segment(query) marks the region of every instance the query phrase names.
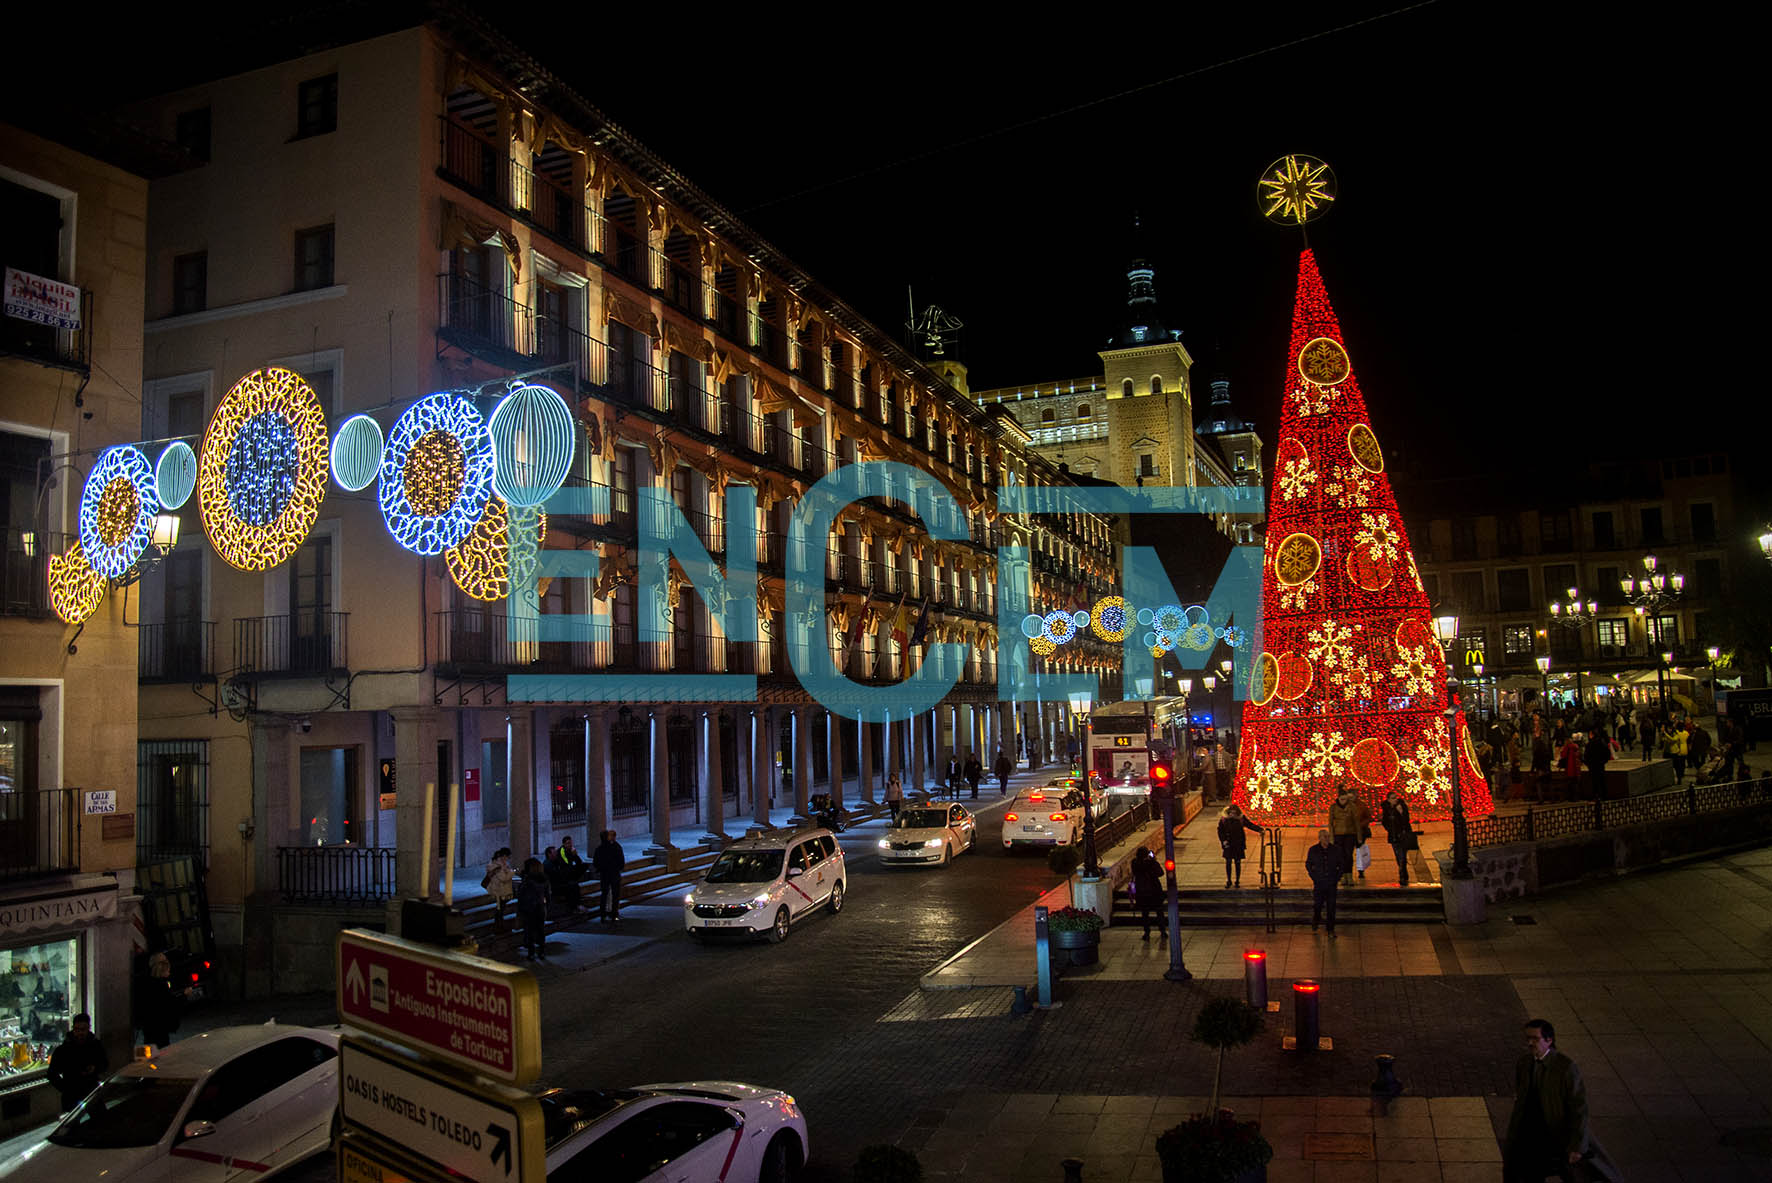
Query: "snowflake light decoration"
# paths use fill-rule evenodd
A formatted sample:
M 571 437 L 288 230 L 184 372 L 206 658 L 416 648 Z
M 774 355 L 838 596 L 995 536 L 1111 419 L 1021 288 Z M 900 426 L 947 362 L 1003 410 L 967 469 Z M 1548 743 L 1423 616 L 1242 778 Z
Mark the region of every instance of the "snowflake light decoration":
M 1372 697 L 1381 674 L 1379 670 L 1371 667 L 1368 656 L 1360 653 L 1343 669 L 1339 680 L 1343 698 L 1350 701 Z
M 1390 668 L 1389 674 L 1400 681 L 1404 692 L 1412 696 L 1432 694 L 1440 684 L 1440 662 L 1437 654 L 1430 654 L 1430 645 L 1424 644 L 1416 646 L 1398 645 L 1398 659 Z
M 135 563 L 147 546 L 158 507 L 153 468 L 140 449 L 127 445 L 108 448 L 101 454 L 84 484 L 78 514 L 79 536 L 87 564 L 102 577 L 119 578 Z
M 1450 754 L 1443 742 L 1430 742 L 1416 746 L 1413 756 L 1403 763 L 1404 791 L 1407 795 L 1417 796 L 1429 803 L 1437 803 L 1449 789 Z
M 1336 386 L 1319 386 L 1305 382 L 1292 389 L 1290 393 L 1300 416 L 1327 415 L 1340 392 Z
M 197 491 L 205 527 L 218 555 L 238 570 L 265 570 L 284 562 L 301 546 L 317 519 L 329 471 L 330 444 L 322 410 L 313 389 L 295 372 L 270 367 L 244 376 L 221 400 L 205 434 L 199 456 Z
M 415 402 L 391 428 L 381 462 L 379 500 L 387 528 L 401 546 L 420 555 L 439 554 L 464 540 L 478 522 L 491 493 L 495 461 L 493 443 L 484 420 L 464 397 L 440 392 Z
M 1406 551 L 1407 569 L 1417 591 L 1425 595 L 1425 587 L 1412 551 Z
M 1353 661 L 1352 644 L 1358 625 L 1348 626 L 1331 619 L 1325 619 L 1320 626 L 1308 634 L 1309 645 L 1307 651 L 1310 657 L 1325 670 L 1346 669 Z
M 1306 775 L 1315 779 L 1332 778 L 1342 775 L 1346 770 L 1351 749 L 1346 745 L 1343 733 L 1339 731 L 1316 731 L 1311 734 L 1299 758 Z
M 1312 487 L 1320 477 L 1306 456 L 1285 462 L 1277 480 L 1284 500 L 1297 500 L 1305 498 L 1310 492 Z
M 1297 758 L 1276 757 L 1270 760 L 1254 759 L 1248 783 L 1249 798 L 1253 806 L 1264 811 L 1275 811 L 1282 797 L 1300 798 L 1304 788 L 1299 778 L 1299 762 Z
M 1314 578 L 1301 584 L 1289 586 L 1282 585 L 1279 589 L 1279 599 L 1281 607 L 1288 610 L 1301 612 L 1306 610 L 1308 599 L 1320 590 Z
M 1340 500 L 1344 506 L 1350 507 L 1369 504 L 1374 490 L 1373 476 L 1356 463 L 1332 465 L 1330 477 L 1324 487 L 1326 493 Z
M 1364 512 L 1354 535 L 1356 542 L 1369 546 L 1375 554 L 1380 554 L 1388 560 L 1395 561 L 1399 556 L 1399 539 L 1394 526 L 1386 514 Z

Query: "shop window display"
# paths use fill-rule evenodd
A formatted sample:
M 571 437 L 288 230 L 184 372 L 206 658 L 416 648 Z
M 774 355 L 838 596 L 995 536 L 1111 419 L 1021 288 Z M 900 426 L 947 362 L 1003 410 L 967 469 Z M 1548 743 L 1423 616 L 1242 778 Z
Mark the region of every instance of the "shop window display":
M 84 1006 L 77 940 L 72 938 L 14 947 L 0 953 L 0 1020 L 0 1082 L 8 1083 L 19 1075 L 46 1071 L 50 1055 L 68 1033 L 71 1016 Z

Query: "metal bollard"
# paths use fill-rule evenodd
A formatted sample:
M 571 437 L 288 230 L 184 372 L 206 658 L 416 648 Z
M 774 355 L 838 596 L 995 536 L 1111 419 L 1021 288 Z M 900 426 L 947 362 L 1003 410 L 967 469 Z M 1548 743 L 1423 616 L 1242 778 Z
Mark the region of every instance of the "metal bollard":
M 1064 1171 L 1063 1183 L 1083 1183 L 1082 1168 L 1084 1164 L 1082 1160 L 1069 1158 L 1062 1160 L 1061 1165 Z
M 1048 908 L 1042 905 L 1035 908 L 1035 943 L 1038 1001 L 1042 1007 L 1050 1007 L 1053 1000 L 1053 979 L 1048 922 Z
M 1266 955 L 1264 950 L 1253 949 L 1244 951 L 1245 968 L 1246 1002 L 1257 1010 L 1266 1010 L 1268 997 Z
M 1295 1007 L 1295 1031 L 1296 1047 L 1299 1052 L 1313 1052 L 1317 1050 L 1320 1035 L 1319 1006 L 1320 983 L 1312 980 L 1300 980 L 1293 984 Z
M 1403 1085 L 1394 1076 L 1394 1056 L 1386 1054 L 1380 1054 L 1375 1057 L 1376 1077 L 1370 1088 L 1375 1115 L 1380 1117 L 1388 1115 L 1388 1104 L 1403 1092 Z

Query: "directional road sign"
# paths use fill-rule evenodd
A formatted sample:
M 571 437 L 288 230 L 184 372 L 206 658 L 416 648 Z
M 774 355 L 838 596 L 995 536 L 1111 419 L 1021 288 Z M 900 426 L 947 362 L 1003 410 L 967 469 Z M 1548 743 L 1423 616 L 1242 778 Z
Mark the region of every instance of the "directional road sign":
M 533 1082 L 540 1072 L 539 995 L 534 976 L 519 967 L 353 928 L 340 933 L 337 952 L 339 1017 L 344 1024 L 375 1033 L 488 1076 L 518 1084 Z
M 409 1050 L 360 1036 L 349 1036 L 340 1042 L 340 1114 L 347 1128 L 364 1130 L 458 1177 L 481 1183 L 516 1183 L 524 1178 L 525 1164 L 539 1175 L 545 1167 L 545 1132 L 540 1102 L 525 1092 L 492 1082 L 470 1082 L 429 1067 Z
M 359 1131 L 350 1130 L 343 1133 L 337 1143 L 337 1170 L 340 1183 L 449 1183 L 447 1175 L 436 1169 L 422 1166 L 407 1156 L 375 1141 Z

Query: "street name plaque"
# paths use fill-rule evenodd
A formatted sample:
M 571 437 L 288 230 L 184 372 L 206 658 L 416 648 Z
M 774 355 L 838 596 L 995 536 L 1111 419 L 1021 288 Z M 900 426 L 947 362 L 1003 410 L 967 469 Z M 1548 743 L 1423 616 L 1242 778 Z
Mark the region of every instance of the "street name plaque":
M 540 1103 L 529 1093 L 490 1081 L 468 1081 L 429 1067 L 413 1052 L 365 1037 L 347 1036 L 340 1044 L 340 1114 L 346 1129 L 366 1132 L 458 1178 L 481 1183 L 515 1183 L 525 1179 L 526 1168 L 538 1178 L 545 1168 L 545 1131 Z
M 517 1084 L 534 1082 L 540 1071 L 539 992 L 534 977 L 519 967 L 380 934 L 354 929 L 340 932 L 337 949 L 337 1004 L 341 1021 L 481 1074 Z

